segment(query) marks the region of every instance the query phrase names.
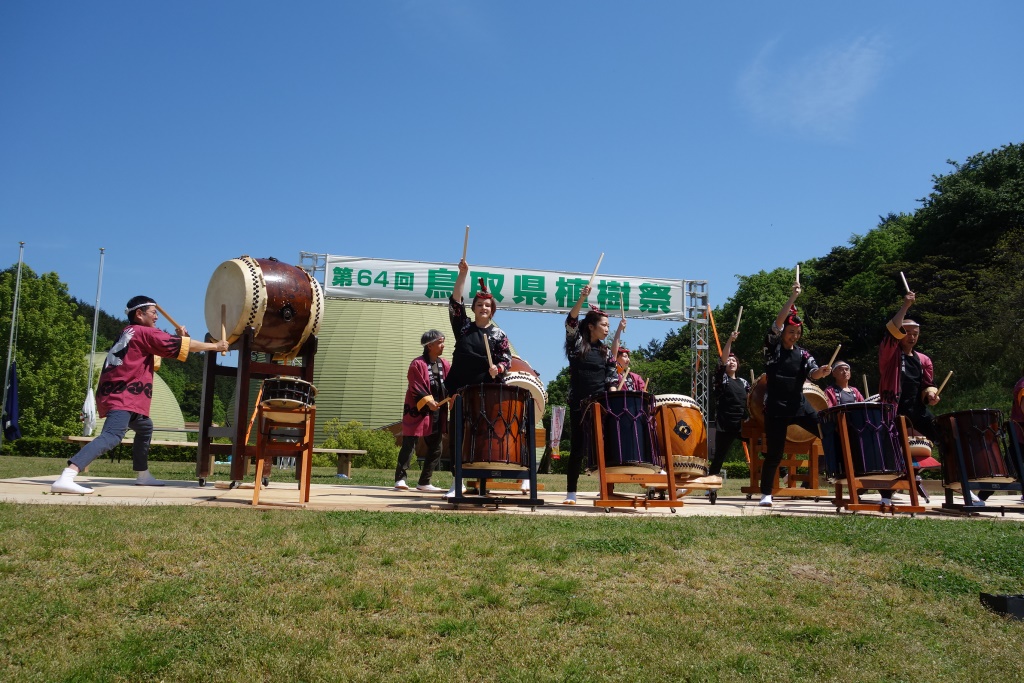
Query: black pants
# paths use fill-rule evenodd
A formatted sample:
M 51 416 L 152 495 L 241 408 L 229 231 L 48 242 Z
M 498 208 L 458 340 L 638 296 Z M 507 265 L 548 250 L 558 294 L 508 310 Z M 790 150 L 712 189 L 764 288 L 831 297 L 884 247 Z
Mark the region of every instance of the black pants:
M 589 435 L 585 435 L 583 421 L 586 412 L 583 404 L 571 404 L 569 408 L 570 431 L 570 450 L 567 474 L 567 493 L 575 493 L 577 490 L 580 473 L 584 457 L 586 453 L 586 443 L 589 439 Z
M 792 424 L 802 427 L 814 435 L 819 434 L 817 414 L 806 414 L 789 417 L 778 417 L 766 416 L 765 421 L 766 455 L 762 468 L 760 483 L 760 488 L 762 495 L 768 495 L 772 493 L 775 476 L 784 453 L 788 427 Z
M 439 429 L 436 433 L 423 437 L 427 447 L 427 454 L 419 478 L 418 484 L 422 486 L 429 485 L 434 471 L 442 455 L 442 433 Z M 405 480 L 419 437 L 415 436 L 404 436 L 402 446 L 398 458 L 398 462 L 395 474 L 395 482 Z
M 739 429 L 733 430 L 727 430 L 717 427 L 715 435 L 714 453 L 709 470 L 709 475 L 719 475 L 726 456 L 735 441 L 741 439 L 741 434 Z

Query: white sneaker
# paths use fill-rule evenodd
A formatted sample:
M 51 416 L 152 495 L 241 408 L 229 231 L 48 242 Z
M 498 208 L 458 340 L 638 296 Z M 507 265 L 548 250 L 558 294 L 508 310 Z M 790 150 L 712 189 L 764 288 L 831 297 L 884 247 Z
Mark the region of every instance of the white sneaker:
M 140 486 L 155 486 L 160 487 L 165 486 L 165 483 L 153 477 L 149 471 L 145 470 L 146 471 L 137 472 L 137 477 L 135 485 Z
M 970 503 L 975 506 L 984 506 L 986 505 L 985 501 L 981 499 L 972 492 L 970 492 Z
M 522 481 L 520 488 L 520 492 L 527 495 L 530 491 L 530 481 L 527 479 Z
M 880 499 L 880 504 L 883 506 L 888 507 L 893 505 L 892 500 L 889 498 L 884 497 Z
M 577 496 L 576 492 L 567 493 L 565 499 L 562 504 L 565 505 L 576 505 L 577 501 L 576 496 Z
M 766 507 L 772 507 L 773 503 L 772 496 L 771 494 L 765 494 L 760 498 L 759 506 Z
M 431 484 L 425 485 L 417 485 L 416 490 L 423 492 L 436 493 L 443 492 L 444 490 Z
M 410 487 L 409 487 L 404 479 L 396 481 L 394 486 L 394 490 L 404 491 L 408 491 Z
M 890 497 L 891 501 L 898 502 L 900 502 L 904 500 L 904 498 L 901 494 L 897 493 L 893 493 Z
M 70 468 L 66 468 L 58 478 L 51 486 L 51 493 L 84 494 L 89 494 L 94 493 L 92 489 L 79 485 L 74 482 L 74 478 L 77 473 Z
M 454 483 L 451 488 L 443 496 L 447 498 L 452 498 L 456 497 L 455 488 Z M 461 492 L 464 497 L 467 490 L 464 485 Z

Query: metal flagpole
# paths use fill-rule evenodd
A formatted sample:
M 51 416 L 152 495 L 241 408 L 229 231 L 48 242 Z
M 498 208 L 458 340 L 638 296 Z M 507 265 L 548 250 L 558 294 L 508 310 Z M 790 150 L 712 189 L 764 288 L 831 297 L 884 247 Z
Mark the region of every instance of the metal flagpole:
M 0 408 L 0 425 L 2 425 L 3 417 L 6 416 L 6 407 L 7 394 L 10 378 L 10 367 L 13 354 L 15 333 L 18 305 L 20 293 L 20 287 L 23 259 L 24 246 L 25 242 L 21 241 L 19 251 L 19 258 L 11 322 L 11 326 L 7 358 L 5 369 L 5 376 Z M 0 429 L 0 445 L 2 445 L 3 437 L 3 429 Z
M 100 260 L 94 316 L 88 374 L 87 394 L 83 408 L 83 414 L 85 418 L 83 422 L 83 436 L 90 436 L 95 427 L 96 419 L 95 399 L 93 393 L 93 383 L 98 323 L 100 311 L 100 302 L 105 248 L 100 248 Z

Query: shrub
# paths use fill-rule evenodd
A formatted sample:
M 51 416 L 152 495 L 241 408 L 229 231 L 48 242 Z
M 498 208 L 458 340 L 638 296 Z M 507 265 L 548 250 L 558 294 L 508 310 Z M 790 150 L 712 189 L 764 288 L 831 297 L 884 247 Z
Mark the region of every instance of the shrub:
M 324 425 L 325 440 L 321 444 L 323 448 L 365 450 L 366 454 L 353 458 L 353 467 L 380 469 L 392 469 L 396 468 L 399 449 L 392 434 L 386 431 L 366 429 L 359 421 L 351 421 L 343 426 L 340 419 L 332 419 Z M 335 455 L 327 454 L 314 454 L 314 466 L 332 466 L 336 461 Z

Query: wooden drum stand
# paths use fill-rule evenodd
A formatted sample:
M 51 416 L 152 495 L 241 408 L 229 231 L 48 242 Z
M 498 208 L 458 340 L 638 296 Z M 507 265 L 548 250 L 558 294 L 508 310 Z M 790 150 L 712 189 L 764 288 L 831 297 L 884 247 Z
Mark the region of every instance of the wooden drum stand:
M 830 493 L 826 488 L 819 488 L 819 460 L 823 453 L 821 439 L 815 438 L 804 442 L 795 442 L 787 439 L 779 467 L 787 467 L 789 471 L 786 488 L 781 488 L 777 470 L 773 483 L 772 495 L 796 498 L 812 498 L 816 501 Z M 763 424 L 749 419 L 742 424 L 741 437 L 751 443 L 750 476 L 750 485 L 741 488 L 741 492 L 745 493 L 748 500 L 755 494 L 760 494 L 760 479 L 764 461 L 759 455 L 766 453 L 767 445 Z M 798 468 L 807 468 L 807 474 L 798 474 Z M 804 483 L 806 487 L 797 487 L 797 483 Z
M 857 475 L 849 474 L 843 479 L 835 480 L 835 496 L 832 501 L 838 511 L 841 507 L 851 511 L 869 511 L 913 514 L 927 510 L 920 505 L 916 475 L 913 464 L 905 417 L 897 415 L 905 472 L 901 474 L 871 474 Z M 878 489 L 909 492 L 910 505 L 883 505 L 879 503 L 862 503 L 859 498 L 859 489 Z M 847 418 L 844 414 L 839 416 L 837 429 L 844 472 L 854 473 L 853 456 L 847 423 Z M 850 497 L 843 497 L 843 485 L 848 487 Z
M 268 443 L 263 435 L 265 419 L 259 415 L 259 436 L 256 444 L 248 444 L 249 420 L 252 413 L 249 394 L 252 382 L 280 376 L 295 377 L 312 384 L 314 359 L 317 348 L 317 336 L 311 334 L 296 356 L 302 360 L 300 366 L 271 362 L 252 361 L 254 333 L 253 327 L 246 327 L 244 332 L 230 348 L 239 352 L 238 367 L 218 365 L 216 353 L 207 353 L 204 366 L 199 439 L 196 467 L 196 476 L 200 486 L 204 486 L 211 473 L 213 455 L 231 455 L 231 488 L 236 488 L 247 474 L 249 459 L 256 458 L 262 462 L 257 472 L 258 481 L 263 475 L 262 463 L 270 460 L 282 446 Z M 298 443 L 308 446 L 309 457 L 302 457 L 303 449 L 291 447 L 285 455 L 296 457 L 297 468 L 296 476 L 300 483 L 302 502 L 308 501 L 309 474 L 314 433 L 315 408 L 309 406 L 307 414 L 289 422 L 288 426 L 305 425 L 305 433 Z M 211 422 L 216 377 L 234 376 L 236 384 L 236 402 L 232 427 L 214 427 Z M 214 438 L 228 438 L 232 443 L 214 443 Z M 254 503 L 258 501 L 258 488 Z

